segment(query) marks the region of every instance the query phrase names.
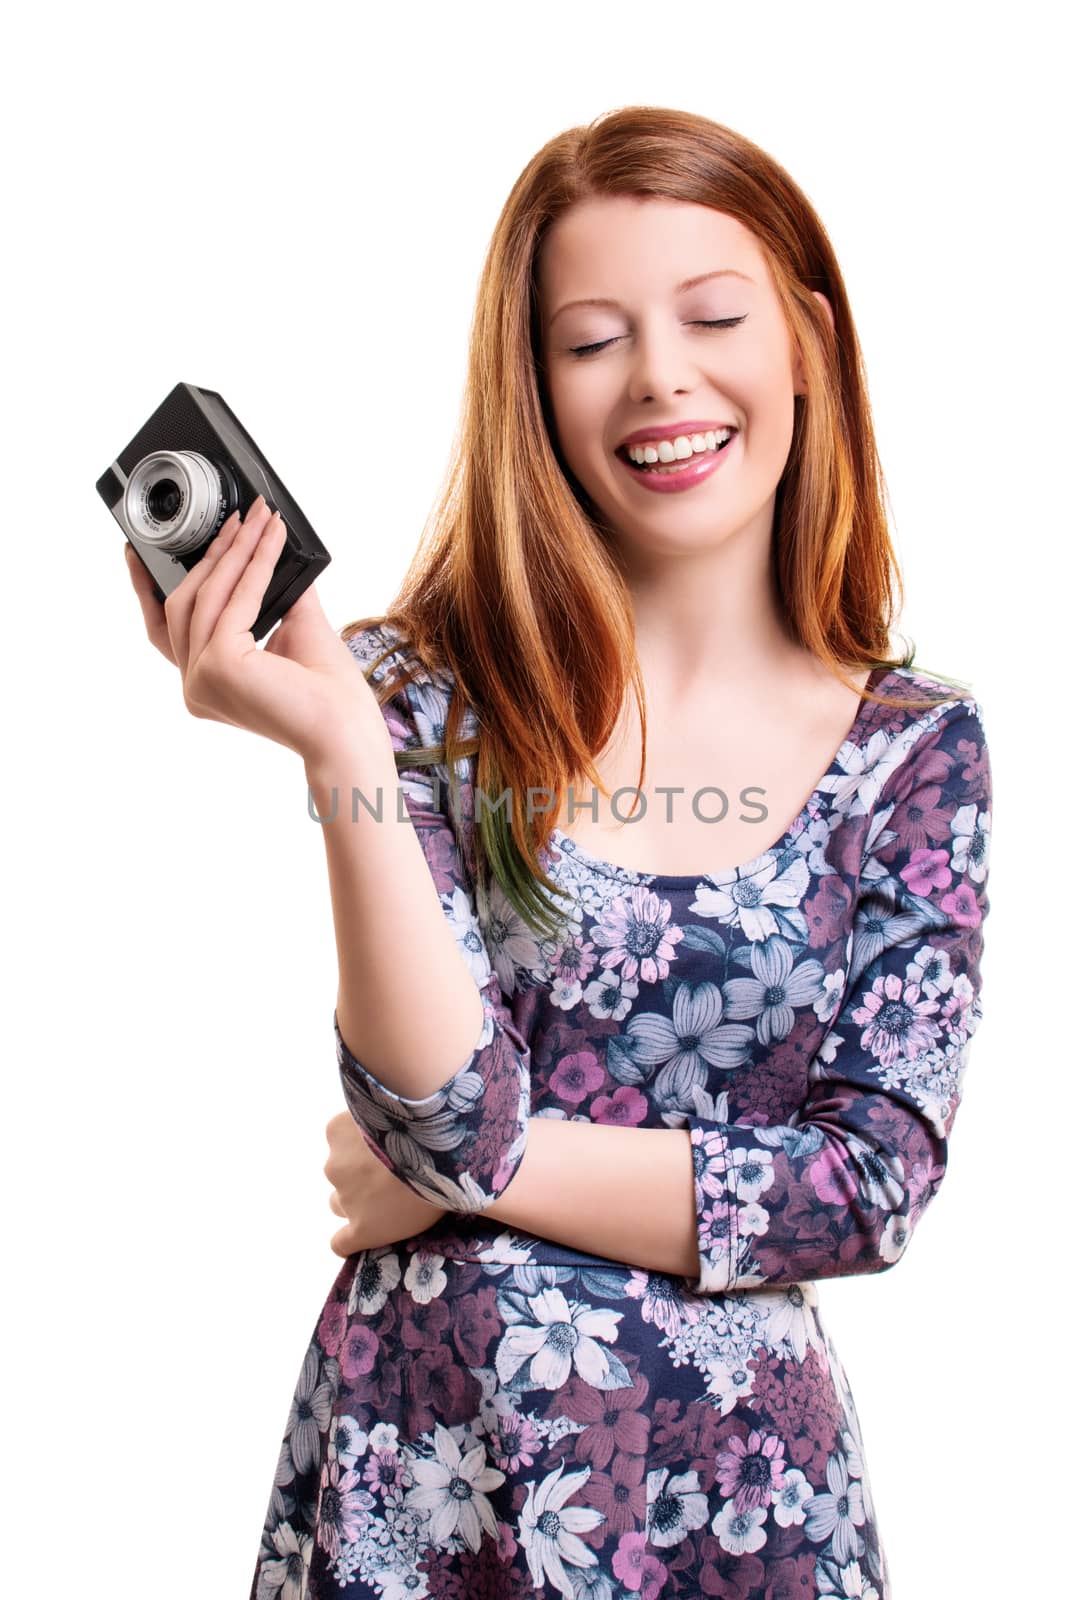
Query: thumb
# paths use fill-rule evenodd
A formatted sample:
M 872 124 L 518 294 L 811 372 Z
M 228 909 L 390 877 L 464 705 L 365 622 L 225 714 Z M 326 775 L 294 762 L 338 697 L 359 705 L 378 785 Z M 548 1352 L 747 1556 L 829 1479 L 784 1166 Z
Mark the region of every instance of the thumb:
M 315 585 L 311 584 L 288 609 L 264 646 L 266 651 L 294 660 L 313 669 L 336 667 L 339 651 L 350 657 L 348 648 L 331 626 L 322 608 Z

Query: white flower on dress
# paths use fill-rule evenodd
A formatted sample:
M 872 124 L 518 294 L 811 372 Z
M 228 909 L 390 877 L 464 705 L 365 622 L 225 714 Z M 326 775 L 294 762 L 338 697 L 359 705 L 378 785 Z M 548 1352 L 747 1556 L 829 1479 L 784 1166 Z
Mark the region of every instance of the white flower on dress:
M 689 909 L 699 915 L 719 920 L 729 926 L 740 925 L 746 940 L 761 941 L 779 932 L 779 921 L 772 908 L 776 906 L 793 909 L 797 907 L 810 882 L 810 871 L 801 856 L 779 872 L 780 857 L 771 851 L 759 856 L 743 870 L 739 869 L 723 874 L 709 874 L 710 884 L 699 885 Z
M 826 1468 L 827 1490 L 813 1495 L 809 1503 L 804 1536 L 821 1544 L 831 1537 L 833 1558 L 840 1565 L 853 1561 L 860 1555 L 860 1541 L 856 1530 L 866 1522 L 861 1482 L 849 1479 L 845 1457 L 838 1451 L 829 1457 Z
M 562 1477 L 565 1463 L 560 1463 L 539 1486 L 528 1485 L 529 1492 L 520 1513 L 518 1539 L 526 1550 L 535 1589 L 542 1591 L 546 1579 L 568 1600 L 574 1600 L 574 1587 L 563 1566 L 564 1562 L 579 1569 L 597 1566 L 597 1555 L 576 1536 L 598 1527 L 605 1519 L 604 1514 L 592 1507 L 580 1506 L 568 1507 L 565 1503 L 571 1494 L 583 1487 L 593 1470 L 587 1467 Z
M 286 1521 L 270 1535 L 277 1556 L 262 1562 L 257 1583 L 256 1600 L 305 1600 L 312 1549 L 312 1537 L 297 1532 Z
M 429 1542 L 438 1547 L 457 1534 L 471 1551 L 480 1549 L 483 1529 L 495 1539 L 498 1535 L 496 1517 L 487 1495 L 505 1482 L 505 1473 L 486 1465 L 486 1448 L 480 1441 L 464 1454 L 450 1431 L 438 1421 L 434 1433 L 435 1459 L 410 1459 L 410 1470 L 417 1484 L 405 1497 L 405 1507 L 429 1513 L 426 1531 Z
M 612 1369 L 598 1340 L 615 1341 L 623 1313 L 570 1304 L 559 1288 L 551 1287 L 530 1298 L 529 1305 L 538 1325 L 516 1324 L 508 1328 L 497 1351 L 495 1365 L 503 1383 L 509 1383 L 521 1366 L 531 1357 L 530 1380 L 536 1387 L 557 1390 L 570 1378 L 573 1365 L 581 1378 L 596 1388 L 615 1387 L 615 1381 L 606 1382 Z
M 661 1468 L 649 1473 L 646 1482 L 646 1536 L 651 1545 L 661 1548 L 673 1546 L 681 1542 L 691 1530 L 705 1526 L 709 1517 L 708 1495 L 699 1490 L 699 1478 L 695 1469 L 668 1477 L 669 1468 Z

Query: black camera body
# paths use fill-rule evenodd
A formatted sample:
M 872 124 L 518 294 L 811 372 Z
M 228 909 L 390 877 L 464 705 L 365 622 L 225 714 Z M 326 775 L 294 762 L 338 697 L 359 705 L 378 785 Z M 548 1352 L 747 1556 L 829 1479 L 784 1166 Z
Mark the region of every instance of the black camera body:
M 286 539 L 251 632 L 257 641 L 263 638 L 332 559 L 301 510 L 221 394 L 179 382 L 96 483 L 95 487 L 154 581 L 157 598 L 162 602 L 201 558 L 234 508 L 243 516 L 260 493 L 285 524 Z

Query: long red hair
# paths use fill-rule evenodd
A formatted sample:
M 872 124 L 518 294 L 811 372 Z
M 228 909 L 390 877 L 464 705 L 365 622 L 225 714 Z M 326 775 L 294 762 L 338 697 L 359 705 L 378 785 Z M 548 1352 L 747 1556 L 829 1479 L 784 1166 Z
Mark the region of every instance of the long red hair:
M 535 858 L 557 820 L 569 787 L 588 779 L 604 794 L 593 759 L 606 745 L 632 683 L 642 729 L 641 787 L 645 772 L 646 710 L 628 589 L 613 556 L 612 533 L 563 460 L 554 436 L 541 357 L 536 275 L 539 249 L 547 229 L 574 204 L 593 196 L 657 196 L 706 206 L 738 218 L 757 238 L 804 363 L 808 393 L 796 397 L 793 441 L 775 500 L 774 555 L 783 611 L 792 637 L 847 683 L 848 670 L 913 666 L 914 650 L 893 658 L 889 631 L 903 587 L 888 530 L 885 482 L 876 447 L 862 354 L 840 270 L 817 212 L 792 178 L 762 148 L 721 124 L 685 111 L 635 105 L 604 114 L 551 139 L 528 163 L 511 190 L 489 243 L 475 304 L 461 420 L 444 481 L 390 611 L 347 624 L 341 638 L 378 623 L 399 631 L 412 663 L 375 688 L 382 704 L 426 667 L 447 672 L 456 686 L 441 744 L 398 759 L 398 766 L 447 764 L 477 754 L 477 785 L 485 796 L 547 794 L 555 808 L 528 819 L 525 805 L 481 808 L 474 865 L 481 894 L 488 867 L 515 909 L 539 932 L 557 931 L 559 913 L 537 887 L 559 894 Z M 460 723 L 468 705 L 477 718 L 477 737 L 460 741 Z M 915 705 L 915 687 L 906 701 L 863 691 L 878 703 Z M 833 330 L 813 291 L 824 293 L 834 312 Z

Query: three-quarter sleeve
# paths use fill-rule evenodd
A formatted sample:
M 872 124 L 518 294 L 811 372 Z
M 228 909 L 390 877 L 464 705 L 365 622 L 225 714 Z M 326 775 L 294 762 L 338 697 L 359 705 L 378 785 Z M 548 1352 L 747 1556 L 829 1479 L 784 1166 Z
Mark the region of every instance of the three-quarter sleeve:
M 472 882 L 447 806 L 447 770 L 442 767 L 406 771 L 400 776 L 406 804 L 436 887 L 442 910 L 483 999 L 483 1029 L 475 1049 L 452 1077 L 426 1098 L 407 1098 L 386 1087 L 349 1051 L 340 1033 L 335 1009 L 333 1020 L 338 1065 L 346 1104 L 372 1151 L 400 1179 L 430 1203 L 456 1213 L 476 1213 L 495 1201 L 514 1177 L 525 1149 L 530 1108 L 530 1050 L 503 995 L 478 919 Z M 441 742 L 449 695 L 434 679 L 398 692 L 382 709 L 395 751 Z M 363 665 L 380 651 L 380 630 L 355 634 L 346 642 Z M 412 972 L 412 1005 L 421 1004 L 418 973 Z M 393 671 L 394 658 L 387 658 L 371 681 Z M 404 959 L 400 940 L 396 959 Z
M 987 897 L 991 779 L 981 708 L 969 697 L 955 703 L 915 740 L 885 781 L 870 814 L 838 1011 L 809 1067 L 806 1099 L 790 1125 L 763 1127 L 714 1121 L 714 1104 L 703 1094 L 688 1120 L 693 1157 L 700 1274 L 685 1283 L 698 1294 L 885 1270 L 899 1259 L 943 1178 L 970 1042 L 980 1017 L 980 962 Z

